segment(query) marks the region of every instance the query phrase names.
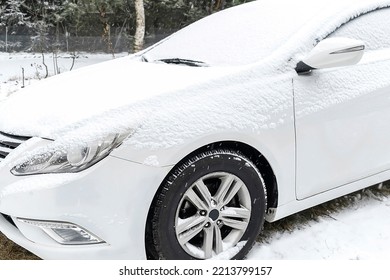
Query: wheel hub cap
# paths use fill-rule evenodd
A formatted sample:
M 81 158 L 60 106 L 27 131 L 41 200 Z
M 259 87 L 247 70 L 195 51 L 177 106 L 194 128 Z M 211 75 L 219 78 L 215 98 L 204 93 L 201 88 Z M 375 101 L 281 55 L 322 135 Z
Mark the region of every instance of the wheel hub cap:
M 219 217 L 220 215 L 218 210 L 214 209 L 209 213 L 209 218 L 210 218 L 214 221 L 216 221 Z

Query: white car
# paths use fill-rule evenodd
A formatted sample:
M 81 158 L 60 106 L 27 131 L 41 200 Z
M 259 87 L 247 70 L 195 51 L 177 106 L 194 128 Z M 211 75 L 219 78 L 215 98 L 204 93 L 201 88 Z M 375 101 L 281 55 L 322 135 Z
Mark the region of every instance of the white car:
M 244 258 L 254 243 L 265 221 L 272 222 L 302 210 L 390 178 L 390 0 L 261 0 L 225 10 L 196 22 L 144 51 L 131 56 L 55 76 L 18 92 L 0 104 L 0 229 L 7 237 L 41 257 L 47 259 L 175 259 Z

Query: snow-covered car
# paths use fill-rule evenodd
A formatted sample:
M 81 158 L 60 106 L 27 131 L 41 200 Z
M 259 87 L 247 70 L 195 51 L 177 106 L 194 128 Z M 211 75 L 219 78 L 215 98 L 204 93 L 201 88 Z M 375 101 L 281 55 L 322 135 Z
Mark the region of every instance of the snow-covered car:
M 390 179 L 390 109 L 390 0 L 263 0 L 252 2 L 214 14 L 191 25 L 147 49 L 134 55 L 59 75 L 35 84 L 16 93 L 0 104 L 0 229 L 7 237 L 44 259 L 177 259 L 244 258 L 254 243 L 265 221 L 272 222 L 302 210 L 368 186 Z

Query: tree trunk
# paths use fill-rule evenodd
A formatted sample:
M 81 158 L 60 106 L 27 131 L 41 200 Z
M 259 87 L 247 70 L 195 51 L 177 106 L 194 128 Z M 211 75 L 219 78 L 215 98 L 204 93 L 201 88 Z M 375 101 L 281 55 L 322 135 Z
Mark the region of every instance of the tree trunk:
M 134 37 L 133 51 L 136 52 L 142 50 L 144 42 L 145 30 L 145 18 L 144 5 L 143 0 L 135 0 L 136 22 L 136 29 Z
M 109 21 L 107 17 L 107 8 L 105 4 L 101 4 L 103 5 L 97 5 L 97 9 L 99 13 L 100 19 L 103 25 L 103 32 L 102 37 L 103 41 L 105 44 L 107 49 L 105 50 L 109 53 L 112 53 L 114 57 L 114 52 L 110 36 L 110 26 Z
M 5 29 L 6 29 L 5 38 L 5 51 L 7 54 L 8 50 L 8 26 L 6 26 Z

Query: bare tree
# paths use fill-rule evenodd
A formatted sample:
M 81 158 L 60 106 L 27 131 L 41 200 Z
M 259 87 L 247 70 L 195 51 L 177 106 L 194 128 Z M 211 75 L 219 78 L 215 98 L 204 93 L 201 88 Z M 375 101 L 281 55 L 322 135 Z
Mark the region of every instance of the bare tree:
M 107 49 L 107 53 L 108 52 L 113 54 L 113 48 L 111 40 L 111 34 L 110 25 L 107 12 L 108 12 L 109 6 L 109 1 L 96 1 L 95 4 L 100 17 L 101 22 L 103 25 L 103 32 L 102 37 L 103 41 L 106 45 Z
M 144 4 L 143 0 L 134 0 L 136 15 L 136 29 L 134 37 L 134 41 L 133 48 L 134 52 L 138 52 L 138 51 L 142 50 L 144 42 L 145 30 L 145 17 Z

